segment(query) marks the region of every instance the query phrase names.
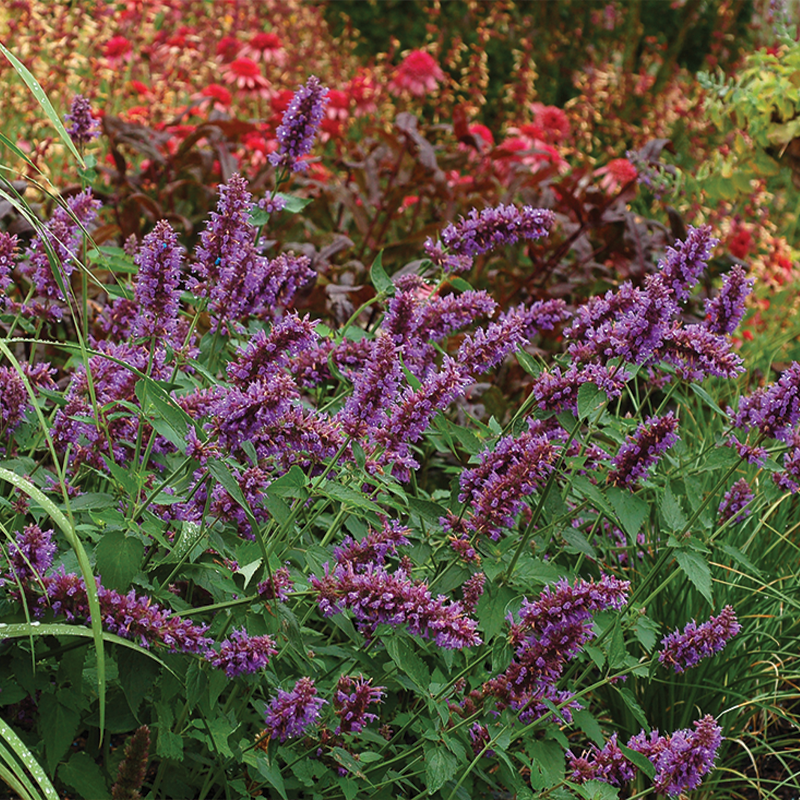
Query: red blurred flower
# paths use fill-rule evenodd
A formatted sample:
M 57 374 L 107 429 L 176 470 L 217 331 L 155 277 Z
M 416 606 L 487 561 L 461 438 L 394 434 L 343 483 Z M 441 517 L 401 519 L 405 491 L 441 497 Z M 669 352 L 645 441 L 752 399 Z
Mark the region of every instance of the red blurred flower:
M 734 257 L 741 260 L 745 260 L 750 253 L 753 245 L 753 238 L 749 230 L 744 225 L 736 224 L 733 229 L 731 237 L 728 242 L 728 250 Z
M 558 144 L 569 138 L 571 134 L 571 126 L 565 111 L 555 106 L 546 106 L 540 103 L 532 103 L 530 107 L 533 112 L 535 123 L 540 129 L 543 134 L 539 137 L 552 144 Z
M 262 74 L 259 65 L 250 58 L 240 57 L 231 62 L 223 75 L 226 82 L 231 84 L 235 83 L 239 90 L 251 92 L 267 98 L 270 94 L 270 84 Z
M 439 82 L 445 80 L 446 76 L 434 59 L 429 53 L 421 50 L 414 50 L 404 59 L 396 69 L 393 77 L 388 86 L 390 92 L 398 96 L 406 91 L 415 96 L 420 97 L 436 91 Z
M 269 32 L 259 32 L 254 35 L 246 45 L 242 48 L 241 55 L 251 58 L 256 61 L 262 60 L 266 63 L 274 63 L 279 66 L 283 66 L 286 62 L 286 53 L 281 40 L 275 33 Z
M 147 85 L 140 81 L 136 80 L 130 80 L 127 85 L 130 90 L 144 99 L 149 97 L 152 95 L 152 91 Z
M 235 59 L 241 47 L 241 43 L 234 37 L 230 36 L 223 36 L 217 44 L 216 47 L 216 54 L 224 60 L 229 61 Z
M 379 87 L 371 73 L 366 68 L 360 68 L 353 78 L 352 78 L 348 87 L 348 93 L 355 106 L 355 116 L 371 115 L 377 112 L 377 101 L 380 91 Z
M 494 138 L 492 133 L 486 126 L 479 123 L 474 123 L 469 126 L 469 131 L 478 143 L 480 152 L 483 152 L 494 147 Z
M 325 142 L 331 138 L 341 138 L 344 134 L 345 124 L 349 117 L 350 98 L 346 93 L 335 89 L 330 89 L 327 96 L 329 101 L 325 109 L 325 117 L 320 125 L 321 141 Z
M 129 61 L 133 58 L 132 44 L 125 36 L 119 35 L 111 38 L 105 45 L 103 49 L 103 54 L 112 66 L 122 61 Z
M 611 160 L 605 167 L 595 171 L 595 176 L 603 176 L 600 182 L 600 187 L 610 194 L 614 194 L 622 187 L 636 180 L 638 176 L 638 172 L 633 164 L 628 159 L 622 158 Z

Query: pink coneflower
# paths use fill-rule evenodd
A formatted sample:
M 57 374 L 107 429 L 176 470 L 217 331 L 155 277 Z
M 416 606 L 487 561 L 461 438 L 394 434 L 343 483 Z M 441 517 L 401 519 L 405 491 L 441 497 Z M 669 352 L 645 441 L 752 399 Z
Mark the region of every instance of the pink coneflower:
M 555 106 L 546 106 L 540 103 L 532 103 L 530 107 L 534 115 L 534 122 L 541 131 L 540 138 L 551 144 L 561 143 L 571 135 L 571 126 L 568 118 L 563 110 Z
M 132 60 L 133 54 L 133 49 L 129 40 L 122 35 L 118 35 L 111 38 L 105 45 L 103 49 L 103 55 L 108 61 L 110 66 L 116 66 L 122 61 L 128 61 Z
M 229 64 L 223 76 L 227 83 L 236 85 L 239 90 L 253 93 L 263 97 L 270 97 L 270 84 L 262 74 L 259 65 L 250 58 L 239 57 Z
M 388 85 L 389 91 L 398 96 L 406 91 L 415 96 L 422 97 L 437 90 L 439 82 L 445 80 L 446 76 L 434 59 L 429 53 L 421 50 L 414 50 L 404 59 L 396 69 L 394 76 Z
M 216 45 L 216 55 L 224 60 L 229 61 L 235 59 L 242 45 L 234 36 L 223 36 Z
M 278 66 L 283 66 L 286 62 L 286 53 L 281 40 L 274 32 L 259 32 L 254 35 L 246 45 L 241 49 L 241 55 L 247 57 L 251 58 L 256 61 L 262 60 L 266 63 L 274 63 Z
M 212 83 L 203 88 L 199 93 L 192 95 L 193 100 L 198 101 L 198 108 L 202 108 L 213 107 L 219 110 L 227 110 L 232 101 L 232 96 L 230 91 L 220 84 Z
M 490 149 L 494 146 L 495 141 L 492 133 L 486 126 L 479 123 L 474 123 L 469 126 L 469 132 L 475 140 L 479 151 L 484 152 Z
M 635 181 L 638 176 L 638 172 L 632 163 L 628 159 L 622 158 L 611 160 L 605 167 L 595 171 L 595 176 L 603 176 L 599 186 L 609 194 L 614 194 L 622 187 Z

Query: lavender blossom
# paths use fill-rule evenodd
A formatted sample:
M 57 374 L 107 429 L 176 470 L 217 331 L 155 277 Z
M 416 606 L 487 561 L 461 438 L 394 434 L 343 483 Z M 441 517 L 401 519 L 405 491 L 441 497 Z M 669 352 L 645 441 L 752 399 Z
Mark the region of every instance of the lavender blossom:
M 311 267 L 311 260 L 308 256 L 296 254 L 290 251 L 282 254 L 271 260 L 261 259 L 258 263 L 259 268 L 253 279 L 253 294 L 258 301 L 256 307 L 259 314 L 266 317 L 275 316 L 275 306 L 287 307 L 291 305 L 298 290 L 312 282 L 316 277 L 316 273 Z
M 285 208 L 286 202 L 284 196 L 276 195 L 273 197 L 265 197 L 258 201 L 258 208 L 269 214 L 277 213 Z
M 0 429 L 7 434 L 14 431 L 24 420 L 26 412 L 29 407 L 29 396 L 24 383 L 15 368 L 2 366 L 0 370 Z
M 647 477 L 649 468 L 658 461 L 660 455 L 675 444 L 679 438 L 675 432 L 678 426 L 678 421 L 670 411 L 663 417 L 651 417 L 638 427 L 636 433 L 627 437 L 612 462 L 614 469 L 608 475 L 609 482 L 615 485 L 635 489 L 638 485 L 639 481 Z
M 413 334 L 423 340 L 440 341 L 455 332 L 471 324 L 480 316 L 491 316 L 498 304 L 484 291 L 470 291 L 459 294 L 431 297 L 428 302 L 419 306 L 417 310 Z
M 445 274 L 460 273 L 468 271 L 473 266 L 473 258 L 468 255 L 449 252 L 440 240 L 435 241 L 431 238 L 427 238 L 424 244 L 424 251 L 426 256 L 431 262 L 433 266 L 442 270 Z
M 457 223 L 448 225 L 441 233 L 441 239 L 450 253 L 471 257 L 488 252 L 497 247 L 515 243 L 520 239 L 536 239 L 547 235 L 555 222 L 555 216 L 552 211 L 525 206 L 518 208 L 512 205 L 501 205 L 494 208 L 488 208 L 479 212 L 475 209 L 471 210 L 466 218 L 461 218 Z
M 472 746 L 473 752 L 476 757 L 481 754 L 488 758 L 494 758 L 495 752 L 490 749 L 486 749 L 491 741 L 491 737 L 487 727 L 475 721 L 468 731 Z
M 267 378 L 289 363 L 289 356 L 295 356 L 314 345 L 316 341 L 314 330 L 317 323 L 309 319 L 307 314 L 303 319 L 296 314 L 290 314 L 274 323 L 269 333 L 259 330 L 251 339 L 247 346 L 238 350 L 235 359 L 228 364 L 227 371 L 228 379 L 242 388 L 258 379 Z
M 562 374 L 560 367 L 553 367 L 551 371 L 543 371 L 535 379 L 532 388 L 532 392 L 541 410 L 561 412 L 565 408 L 577 414 L 578 390 L 585 383 L 592 383 L 605 392 L 611 400 L 620 396 L 626 383 L 630 378 L 630 373 L 622 369 L 613 369 L 601 364 L 590 363 L 580 367 L 572 365 Z
M 725 494 L 722 501 L 719 506 L 719 516 L 720 524 L 732 519 L 735 524 L 739 524 L 744 521 L 751 511 L 748 507 L 754 496 L 752 489 L 746 479 L 742 478 L 735 482 Z
M 711 616 L 708 621 L 698 626 L 693 620 L 687 624 L 682 632 L 674 631 L 662 639 L 663 648 L 659 655 L 659 662 L 671 664 L 677 674 L 696 665 L 700 660 L 720 652 L 731 638 L 741 630 L 733 608 L 727 604 L 716 618 Z
M 792 436 L 792 431 L 800 421 L 800 363 L 794 362 L 783 372 L 777 382 L 758 390 L 749 396 L 740 398 L 737 412 L 728 409 L 733 425 L 746 431 L 757 429 L 765 436 L 773 438 L 789 443 Z
M 743 359 L 732 351 L 732 344 L 724 336 L 714 333 L 702 325 L 675 326 L 666 339 L 663 347 L 659 354 L 661 359 L 676 366 L 678 375 L 685 380 L 700 382 L 710 375 L 730 379 L 736 377 L 744 372 Z
M 141 247 L 134 259 L 138 269 L 135 292 L 138 310 L 133 326 L 133 335 L 143 337 L 170 338 L 176 331 L 180 297 L 179 288 L 184 249 L 178 242 L 178 236 L 166 220 L 157 222 L 153 230 L 144 239 Z
M 53 273 L 53 269 L 57 269 L 66 285 L 78 261 L 83 241 L 83 229 L 89 227 L 96 217 L 100 202 L 92 196 L 92 190 L 88 189 L 67 199 L 65 207 L 59 204 L 41 231 L 35 236 L 26 252 L 27 260 L 20 265 L 20 271 L 31 280 L 40 296 L 61 301 L 65 300 Z M 45 239 L 54 252 L 56 264 L 51 265 Z
M 43 531 L 35 523 L 25 527 L 22 532 L 16 533 L 15 542 L 9 544 L 9 558 L 10 574 L 21 582 L 29 580 L 45 574 L 52 565 L 57 548 L 52 539 L 53 530 Z
M 79 93 L 73 99 L 69 113 L 65 115 L 65 121 L 72 123 L 67 132 L 71 139 L 79 148 L 85 146 L 94 138 L 99 137 L 99 121 L 92 115 L 90 101 Z
M 294 688 L 290 691 L 279 690 L 277 695 L 266 708 L 266 733 L 284 743 L 288 738 L 296 738 L 305 734 L 306 730 L 318 720 L 322 706 L 328 702 L 318 697 L 316 688 L 312 679 L 304 677 L 296 682 Z
M 294 588 L 294 583 L 290 576 L 288 568 L 284 566 L 274 571 L 271 576 L 265 581 L 259 583 L 257 587 L 257 592 L 260 598 L 264 600 L 269 600 L 276 599 L 284 603 L 288 598 L 290 593 Z
M 690 227 L 685 241 L 676 241 L 675 247 L 668 247 L 664 258 L 660 260 L 658 265 L 665 284 L 679 301 L 687 299 L 690 295 L 690 290 L 694 286 L 705 269 L 713 248 L 719 240 L 711 236 L 711 226 L 703 225 L 698 228 Z
M 484 592 L 486 576 L 483 572 L 477 572 L 462 585 L 463 605 L 468 613 L 475 613 L 476 607 Z
M 753 278 L 747 278 L 745 269 L 740 265 L 735 265 L 727 275 L 723 276 L 721 292 L 714 298 L 706 301 L 706 314 L 705 327 L 712 333 L 723 335 L 732 333 L 738 326 L 746 311 L 745 304 L 746 298 L 752 290 L 754 282 Z
M 8 299 L 6 295 L 12 283 L 11 275 L 16 265 L 16 260 L 18 252 L 18 239 L 16 235 L 7 233 L 6 231 L 0 231 L 0 289 L 3 293 L 3 303 L 8 305 Z
M 327 568 L 322 580 L 312 575 L 309 580 L 313 589 L 317 592 L 319 606 L 325 616 L 331 616 L 347 608 L 351 610 L 359 629 L 368 639 L 372 637 L 378 624 L 407 625 L 410 633 L 424 637 L 431 636 L 437 645 L 446 649 L 459 649 L 478 645 L 482 642 L 477 633 L 477 623 L 465 615 L 463 607 L 459 602 L 446 603 L 446 598 L 441 595 L 434 601 L 425 582 L 413 582 L 402 568 L 391 574 L 383 568 L 369 565 L 365 571 L 356 573 L 352 564 L 337 565 L 331 573 Z
M 568 750 L 568 769 L 572 770 L 571 780 L 582 784 L 589 780 L 597 780 L 615 786 L 619 786 L 635 777 L 635 769 L 622 752 L 617 742 L 617 736 L 615 732 L 600 751 L 593 743 L 589 754 L 585 752 L 578 758 Z
M 362 675 L 355 679 L 349 676 L 341 676 L 337 683 L 333 701 L 334 710 L 340 721 L 335 731 L 336 735 L 344 733 L 358 733 L 363 729 L 367 722 L 378 719 L 377 715 L 366 711 L 370 704 L 380 704 L 385 696 L 384 687 L 375 687 L 371 685 L 373 679 L 365 679 Z
M 355 381 L 352 395 L 348 399 L 340 415 L 343 429 L 347 435 L 356 438 L 364 436 L 369 430 L 384 426 L 387 417 L 385 412 L 393 403 L 396 397 L 402 376 L 397 348 L 390 336 L 380 336 L 374 343 L 373 352 L 364 370 Z
M 668 737 L 660 736 L 657 730 L 653 731 L 649 738 L 642 732 L 629 740 L 628 747 L 646 756 L 655 765 L 656 773 L 653 784 L 656 793 L 662 795 L 676 796 L 692 790 L 699 786 L 703 778 L 713 767 L 717 751 L 721 743 L 721 729 L 713 717 L 707 715 L 694 723 L 695 730 L 680 729 Z
M 227 677 L 231 679 L 240 675 L 251 674 L 267 666 L 271 657 L 278 653 L 273 637 L 267 635 L 250 637 L 243 628 L 232 632 L 221 644 L 219 653 L 213 650 L 209 650 L 206 657 L 215 668 L 224 668 Z
M 497 322 L 491 324 L 485 329 L 479 329 L 473 334 L 465 338 L 458 352 L 457 358 L 466 375 L 477 376 L 497 366 L 525 340 L 526 321 L 524 313 L 509 312 Z
M 567 309 L 564 301 L 560 299 L 538 300 L 527 306 L 520 306 L 510 312 L 522 316 L 526 338 L 531 339 L 539 332 L 552 330 L 559 324 L 570 318 L 571 314 Z
M 800 431 L 795 430 L 792 436 L 789 449 L 783 454 L 783 471 L 773 473 L 772 478 L 775 483 L 785 491 L 796 493 L 800 488 Z
M 383 566 L 388 555 L 394 555 L 399 546 L 409 545 L 409 541 L 406 537 L 409 532 L 408 528 L 403 526 L 395 520 L 385 520 L 383 527 L 380 531 L 372 530 L 362 539 L 358 543 L 351 536 L 346 536 L 341 545 L 334 548 L 334 556 L 338 564 L 343 565 L 349 564 L 358 572 L 366 570 L 369 564 Z
M 310 153 L 318 127 L 323 119 L 328 98 L 328 91 L 320 82 L 316 76 L 311 76 L 306 83 L 296 91 L 283 117 L 282 123 L 278 128 L 276 134 L 279 144 L 278 151 L 267 156 L 271 165 L 276 168 L 284 168 L 294 171 L 301 171 L 306 167 L 302 157 Z

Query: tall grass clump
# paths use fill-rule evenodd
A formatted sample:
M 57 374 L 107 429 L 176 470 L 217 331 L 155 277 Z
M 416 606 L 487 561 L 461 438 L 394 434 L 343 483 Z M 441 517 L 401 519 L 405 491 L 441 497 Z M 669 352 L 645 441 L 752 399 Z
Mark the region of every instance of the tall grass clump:
M 800 479 L 800 364 L 785 365 L 775 380 L 755 385 L 731 342 L 753 283 L 739 266 L 729 272 L 701 319 L 686 312 L 716 244 L 708 227 L 690 227 L 637 287 L 628 281 L 574 309 L 552 298 L 503 309 L 461 277 L 483 253 L 546 238 L 558 223 L 552 210 L 508 203 L 474 210 L 423 243 L 420 260 L 389 277 L 379 255 L 369 271 L 374 292 L 338 327 L 297 311 L 317 273 L 311 257 L 288 249 L 275 253 L 266 237 L 277 215 L 304 214 L 304 200 L 278 191 L 290 174 L 304 168 L 329 91 L 313 76 L 297 91 L 278 129 L 272 188 L 258 197 L 239 173 L 218 187 L 216 207 L 190 250 L 167 219 L 121 247 L 95 246 L 91 234 L 103 209 L 89 188 L 60 199 L 48 219 L 39 219 L 8 183 L 2 193 L 36 228 L 29 241 L 0 231 L 2 297 L 0 642 L 0 777 L 21 796 L 141 797 L 422 798 L 535 797 L 738 796 L 747 785 L 770 797 L 795 778 L 760 774 L 768 758 L 790 765 L 798 749 L 785 732 L 796 727 L 796 493 Z M 515 359 L 529 378 L 514 414 L 498 419 L 481 407 L 479 390 Z M 542 332 L 559 334 L 562 351 L 545 363 L 533 348 Z

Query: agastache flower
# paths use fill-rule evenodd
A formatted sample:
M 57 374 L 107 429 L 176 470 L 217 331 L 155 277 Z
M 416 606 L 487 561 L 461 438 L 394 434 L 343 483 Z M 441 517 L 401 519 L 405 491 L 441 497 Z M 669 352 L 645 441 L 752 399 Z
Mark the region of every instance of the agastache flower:
M 316 696 L 317 692 L 313 679 L 304 677 L 296 682 L 294 688 L 290 691 L 278 690 L 277 696 L 271 701 L 266 710 L 266 733 L 273 738 L 277 738 L 280 742 L 284 742 L 288 739 L 303 736 L 309 727 L 313 725 L 318 720 L 322 706 L 328 702 Z
M 711 332 L 717 334 L 731 334 L 738 326 L 746 311 L 745 304 L 746 298 L 752 290 L 754 282 L 753 278 L 747 278 L 745 270 L 741 265 L 736 265 L 724 276 L 721 291 L 715 298 L 706 301 L 706 314 L 705 327 Z
M 375 687 L 371 685 L 373 679 L 366 679 L 361 675 L 355 679 L 349 676 L 342 676 L 337 683 L 333 701 L 334 710 L 340 721 L 335 731 L 336 734 L 347 733 L 359 733 L 368 722 L 378 719 L 377 715 L 366 711 L 370 704 L 380 704 L 385 696 L 384 687 Z
M 221 644 L 219 654 L 211 649 L 206 656 L 212 665 L 217 668 L 224 668 L 227 677 L 232 678 L 246 674 L 251 674 L 267 666 L 271 657 L 278 653 L 274 639 L 267 635 L 250 637 L 243 628 L 238 630 L 233 630 L 229 636 Z
M 25 527 L 22 532 L 16 533 L 15 542 L 9 544 L 9 557 L 11 574 L 23 582 L 37 575 L 44 575 L 52 565 L 57 548 L 52 539 L 53 530 L 43 531 L 35 523 Z
M 264 600 L 276 599 L 284 603 L 288 598 L 290 593 L 294 588 L 294 584 L 287 567 L 281 567 L 273 572 L 271 577 L 264 581 L 259 583 L 257 587 L 257 592 L 260 598 Z
M 341 545 L 334 548 L 334 556 L 338 564 L 342 565 L 349 564 L 357 571 L 364 571 L 369 564 L 384 565 L 387 555 L 394 555 L 399 546 L 409 545 L 409 541 L 406 537 L 409 532 L 408 528 L 403 526 L 395 520 L 385 520 L 382 530 L 371 530 L 364 538 L 357 542 L 351 536 L 346 536 Z
M 668 247 L 664 258 L 659 261 L 660 274 L 665 284 L 679 301 L 687 299 L 690 295 L 690 291 L 705 269 L 713 248 L 719 240 L 711 236 L 711 225 L 703 225 L 698 228 L 690 227 L 686 238 L 683 242 L 677 241 L 674 247 Z
M 7 305 L 8 301 L 6 294 L 12 283 L 11 274 L 16 264 L 16 259 L 18 252 L 18 239 L 16 235 L 7 233 L 6 231 L 0 231 L 0 289 L 3 293 L 3 297 L 2 302 Z
M 748 507 L 754 496 L 752 489 L 746 479 L 742 478 L 735 482 L 725 494 L 722 501 L 719 506 L 719 520 L 723 523 L 732 518 L 735 525 L 743 522 L 751 511 Z
M 0 429 L 7 434 L 14 431 L 24 420 L 26 412 L 29 407 L 29 396 L 24 383 L 15 368 L 2 366 L 0 370 Z
M 781 375 L 777 382 L 758 390 L 749 396 L 740 398 L 737 413 L 728 410 L 733 426 L 747 430 L 758 429 L 764 436 L 790 443 L 792 431 L 800 421 L 800 363 L 794 362 Z
M 659 654 L 659 662 L 670 664 L 674 667 L 676 673 L 682 672 L 696 665 L 701 660 L 721 651 L 730 639 L 741 630 L 733 608 L 729 605 L 724 607 L 717 617 L 711 616 L 708 621 L 698 626 L 693 620 L 687 624 L 682 632 L 674 631 L 662 640 L 663 649 Z
M 138 305 L 138 313 L 133 325 L 134 336 L 163 337 L 175 333 L 180 300 L 179 288 L 184 249 L 178 242 L 177 235 L 168 222 L 162 220 L 157 223 L 153 230 L 144 239 L 141 247 L 134 259 L 138 269 L 135 292 L 135 298 Z
M 635 777 L 635 769 L 622 752 L 617 742 L 617 735 L 615 732 L 600 750 L 593 743 L 589 752 L 585 752 L 578 758 L 568 750 L 568 769 L 572 770 L 571 779 L 576 782 L 581 784 L 589 780 L 597 780 L 615 786 L 619 786 Z
M 678 426 L 678 421 L 670 411 L 663 417 L 651 417 L 638 427 L 636 433 L 626 439 L 613 460 L 613 471 L 609 473 L 609 483 L 633 489 L 637 487 L 640 480 L 646 478 L 650 467 L 657 462 L 662 453 L 673 446 L 680 439 L 675 432 Z
M 509 312 L 496 322 L 489 325 L 486 329 L 480 328 L 473 334 L 466 337 L 459 349 L 457 357 L 466 375 L 477 376 L 497 366 L 525 340 L 525 319 L 522 313 Z
M 725 336 L 714 333 L 702 325 L 675 326 L 666 339 L 664 346 L 659 354 L 662 360 L 674 365 L 679 376 L 686 380 L 701 381 L 710 375 L 730 379 L 744 372 L 743 359 L 732 351 L 731 344 Z
M 310 152 L 314 137 L 324 116 L 325 106 L 328 100 L 328 91 L 315 76 L 311 76 L 304 86 L 300 87 L 295 94 L 276 133 L 279 144 L 278 151 L 269 155 L 268 158 L 273 167 L 299 171 L 305 168 L 303 157 Z
M 65 117 L 65 121 L 72 123 L 67 130 L 68 135 L 78 147 L 83 147 L 93 139 L 99 136 L 98 121 L 91 113 L 91 106 L 88 99 L 79 93 L 74 97 L 69 112 Z
M 447 603 L 444 596 L 433 599 L 426 583 L 412 581 L 402 568 L 391 574 L 383 568 L 369 565 L 365 571 L 356 573 L 350 563 L 338 566 L 331 572 L 327 570 L 321 580 L 313 575 L 309 578 L 312 588 L 317 592 L 319 606 L 325 616 L 332 616 L 346 608 L 351 610 L 360 631 L 368 638 L 372 637 L 378 624 L 406 625 L 412 634 L 433 638 L 437 645 L 446 649 L 459 649 L 478 645 L 482 642 L 477 633 L 477 623 L 465 615 L 463 607 L 459 602 Z
M 483 572 L 477 572 L 462 585 L 463 604 L 468 613 L 474 613 L 477 605 L 484 592 L 486 577 Z

